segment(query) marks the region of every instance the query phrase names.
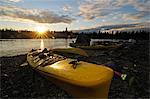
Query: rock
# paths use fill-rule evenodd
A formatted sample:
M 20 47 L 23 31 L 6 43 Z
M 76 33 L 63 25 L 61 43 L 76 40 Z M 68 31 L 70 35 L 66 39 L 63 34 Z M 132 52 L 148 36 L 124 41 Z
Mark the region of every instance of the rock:
M 79 34 L 76 40 L 75 44 L 85 46 L 89 46 L 90 44 L 91 38 L 88 36 L 84 34 L 80 34 L 80 36 Z
M 19 91 L 17 90 L 15 90 L 11 93 L 14 95 L 20 94 L 19 93 Z
M 33 96 L 34 98 L 37 93 L 36 92 L 32 92 L 31 94 L 32 98 Z
M 45 86 L 44 85 L 42 82 L 40 85 L 41 88 Z
M 138 65 L 135 64 L 132 66 L 136 67 Z
M 6 95 L 2 97 L 6 98 L 9 97 L 7 96 L 9 95 Z
M 4 74 L 3 76 L 8 77 L 8 74 Z
M 52 92 L 47 95 L 51 97 L 56 95 L 54 94 L 56 93 L 52 93 Z
M 61 94 L 59 92 L 57 96 L 59 96 L 60 98 Z

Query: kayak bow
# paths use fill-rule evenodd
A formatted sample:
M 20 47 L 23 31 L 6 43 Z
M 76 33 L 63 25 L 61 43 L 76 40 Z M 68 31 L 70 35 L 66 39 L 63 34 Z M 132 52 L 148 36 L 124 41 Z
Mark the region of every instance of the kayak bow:
M 55 54 L 50 53 L 52 52 L 44 52 L 32 51 L 34 52 L 29 52 L 27 55 L 27 60 L 31 67 L 43 75 L 44 77 L 48 79 L 55 84 L 59 86 L 65 90 L 72 95 L 76 97 L 83 98 L 107 98 L 111 81 L 113 76 L 113 70 L 103 65 L 98 65 L 82 61 L 76 61 L 76 59 L 72 59 L 66 58 L 62 56 Z M 75 69 L 74 67 L 75 65 Z

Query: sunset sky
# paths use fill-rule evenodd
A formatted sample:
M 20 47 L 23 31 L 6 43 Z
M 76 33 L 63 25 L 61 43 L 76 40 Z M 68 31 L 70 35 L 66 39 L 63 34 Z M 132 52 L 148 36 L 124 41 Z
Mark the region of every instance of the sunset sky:
M 127 24 L 144 22 L 148 22 L 150 15 L 150 0 L 0 0 L 0 28 L 25 29 L 31 30 L 35 30 L 37 26 L 38 27 L 43 27 L 47 30 L 53 31 L 54 30 L 65 30 L 66 26 L 70 30 L 74 30 L 90 28 L 100 26 L 106 25 L 121 24 Z

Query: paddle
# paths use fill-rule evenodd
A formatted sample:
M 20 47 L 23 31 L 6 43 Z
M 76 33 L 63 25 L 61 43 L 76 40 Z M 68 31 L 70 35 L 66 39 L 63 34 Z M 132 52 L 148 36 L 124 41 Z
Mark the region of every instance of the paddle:
M 127 76 L 127 74 L 121 74 L 120 72 L 116 71 L 114 71 L 114 75 L 115 74 L 122 78 L 122 80 L 125 80 Z

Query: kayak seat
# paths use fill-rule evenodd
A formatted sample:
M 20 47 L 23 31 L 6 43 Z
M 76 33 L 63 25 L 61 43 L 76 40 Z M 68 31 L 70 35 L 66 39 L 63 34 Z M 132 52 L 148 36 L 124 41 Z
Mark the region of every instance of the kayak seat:
M 40 53 L 42 54 L 39 54 L 39 58 L 42 59 L 46 58 L 46 54 L 45 56 L 44 53 Z
M 36 50 L 36 49 L 32 49 L 31 52 L 37 51 Z
M 55 63 L 56 62 L 66 59 L 65 57 L 61 56 L 53 55 L 55 54 L 50 55 L 46 54 L 48 55 L 44 55 L 44 53 L 40 55 L 39 56 L 40 60 L 43 59 L 45 60 L 39 65 L 42 67 L 44 67 Z

